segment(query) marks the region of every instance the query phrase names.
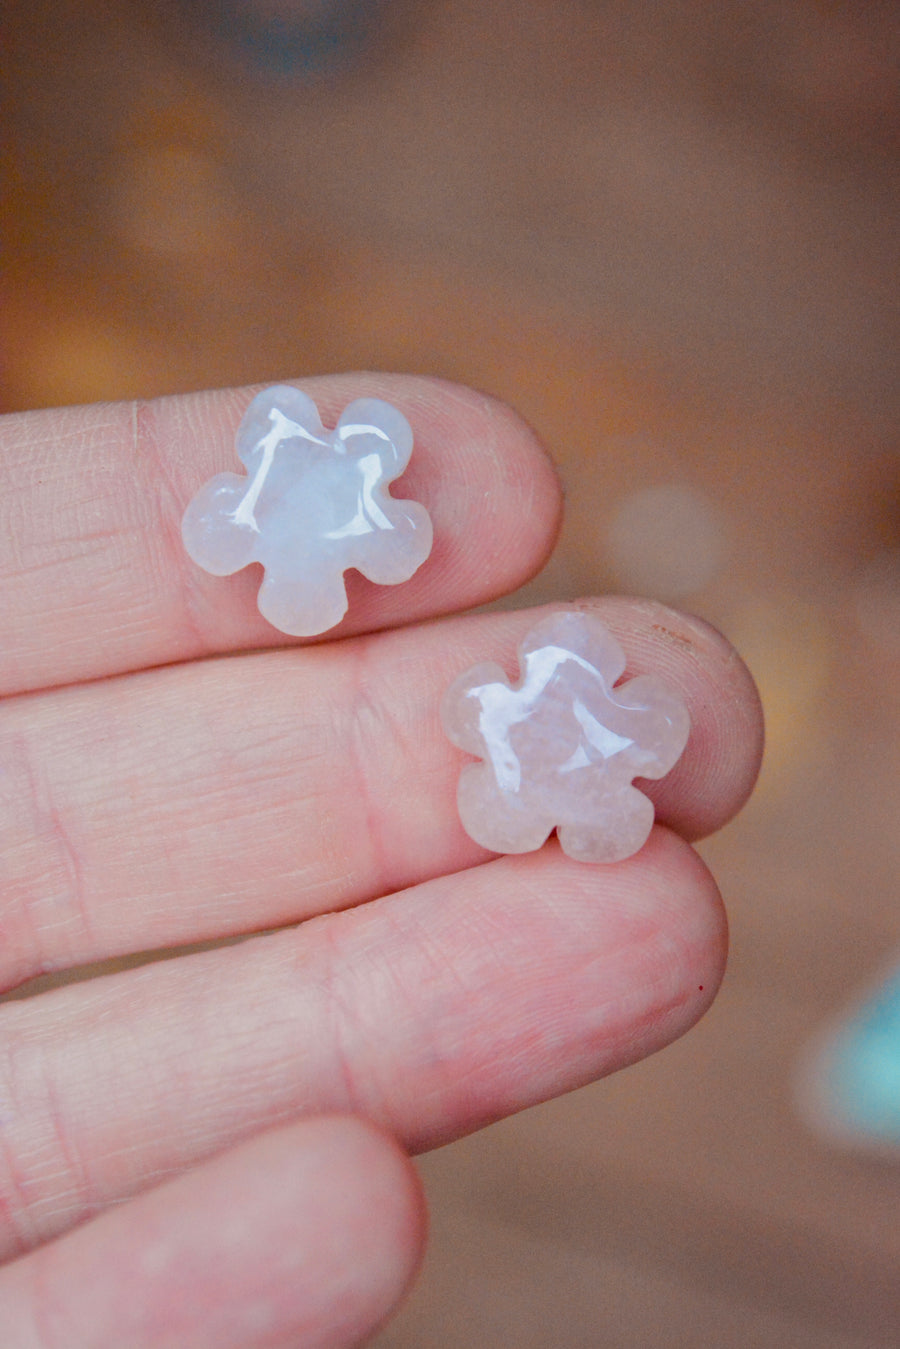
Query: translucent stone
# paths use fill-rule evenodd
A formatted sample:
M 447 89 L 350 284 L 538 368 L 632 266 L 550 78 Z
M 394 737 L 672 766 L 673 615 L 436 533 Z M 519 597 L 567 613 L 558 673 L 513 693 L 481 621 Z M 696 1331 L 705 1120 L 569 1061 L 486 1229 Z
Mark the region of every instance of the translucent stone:
M 598 619 L 582 612 L 562 611 L 543 619 L 519 647 L 521 678 L 513 685 L 497 664 L 480 664 L 459 677 L 448 690 L 442 706 L 442 721 L 451 742 L 483 761 L 463 768 L 458 788 L 459 813 L 466 832 L 480 845 L 499 853 L 520 853 L 540 848 L 555 827 L 563 850 L 576 861 L 613 863 L 634 854 L 647 840 L 655 813 L 649 798 L 631 784 L 634 777 L 661 778 L 673 767 L 686 745 L 690 722 L 684 700 L 655 675 L 640 675 L 614 688 L 626 665 L 624 651 Z
M 181 530 L 188 555 L 202 568 L 217 576 L 229 575 L 254 562 L 262 563 L 265 575 L 258 596 L 259 611 L 276 628 L 291 635 L 310 636 L 327 631 L 340 621 L 348 607 L 343 572 L 352 567 L 377 584 L 397 584 L 408 580 L 431 553 L 433 527 L 426 509 L 417 502 L 391 498 L 388 487 L 406 468 L 414 443 L 408 420 L 389 403 L 371 398 L 355 400 L 344 410 L 334 430 L 324 430 L 314 401 L 291 386 L 275 386 L 254 397 L 237 432 L 237 452 L 248 474 L 222 473 L 208 481 L 187 506 Z

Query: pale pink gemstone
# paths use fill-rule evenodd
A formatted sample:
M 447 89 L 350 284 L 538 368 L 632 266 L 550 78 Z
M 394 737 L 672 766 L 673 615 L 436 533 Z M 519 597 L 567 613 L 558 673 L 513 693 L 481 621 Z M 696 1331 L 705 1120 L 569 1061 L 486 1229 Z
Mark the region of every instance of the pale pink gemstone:
M 275 627 L 288 634 L 308 637 L 331 629 L 342 619 L 348 605 L 343 573 L 352 567 L 377 584 L 391 585 L 407 581 L 431 553 L 432 524 L 424 505 L 390 496 L 389 485 L 404 472 L 412 452 L 413 436 L 408 422 L 398 409 L 380 399 L 357 399 L 345 409 L 333 431 L 324 428 L 313 400 L 292 386 L 276 386 L 259 393 L 251 402 L 237 432 L 237 451 L 248 474 L 221 473 L 206 483 L 187 506 L 182 525 L 183 542 L 191 558 L 207 572 L 224 577 L 254 562 L 262 564 L 265 573 L 258 597 L 259 612 Z
M 656 779 L 670 771 L 683 751 L 689 734 L 689 716 L 682 698 L 655 675 L 640 675 L 614 688 L 627 663 L 621 647 L 598 619 L 580 611 L 559 611 L 544 619 L 529 633 L 519 648 L 520 678 L 514 685 L 497 664 L 478 665 L 457 678 L 443 700 L 442 721 L 452 743 L 483 761 L 464 767 L 457 792 L 462 825 L 477 843 L 499 853 L 520 853 L 540 848 L 555 827 L 563 850 L 575 859 L 588 862 L 615 862 L 634 854 L 646 841 L 654 820 L 654 807 L 647 796 L 631 784 L 634 777 Z

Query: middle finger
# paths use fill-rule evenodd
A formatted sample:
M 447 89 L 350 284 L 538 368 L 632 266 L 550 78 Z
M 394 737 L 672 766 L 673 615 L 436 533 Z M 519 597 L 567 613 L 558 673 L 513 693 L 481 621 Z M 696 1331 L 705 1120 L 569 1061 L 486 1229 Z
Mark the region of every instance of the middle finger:
M 11 699 L 0 706 L 0 856 L 2 860 L 0 984 L 8 988 L 38 973 L 116 955 L 252 931 L 351 905 L 481 861 L 488 855 L 465 835 L 458 821 L 454 793 L 462 758 L 441 733 L 437 712 L 442 692 L 453 677 L 478 659 L 498 659 L 515 674 L 515 647 L 538 617 L 533 611 L 470 617 L 318 647 L 215 660 Z M 706 626 L 646 602 L 603 600 L 596 608 L 632 655 L 630 674 L 657 669 L 684 695 L 692 715 L 692 733 L 684 759 L 666 780 L 650 785 L 661 820 L 694 838 L 727 820 L 748 790 L 757 766 L 756 703 L 747 674 L 723 640 Z

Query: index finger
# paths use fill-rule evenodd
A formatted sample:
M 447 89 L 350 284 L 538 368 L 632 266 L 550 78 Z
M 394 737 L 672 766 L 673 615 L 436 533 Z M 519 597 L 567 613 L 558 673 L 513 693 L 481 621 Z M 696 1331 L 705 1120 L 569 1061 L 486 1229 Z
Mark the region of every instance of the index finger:
M 134 402 L 16 414 L 0 419 L 0 470 L 4 479 L 0 536 L 0 694 L 84 680 L 231 650 L 281 645 L 291 640 L 266 623 L 255 606 L 260 577 L 257 566 L 227 578 L 208 577 L 184 553 L 180 532 L 181 514 L 199 486 L 220 469 L 236 467 L 234 433 L 255 389 L 237 389 Z M 395 493 L 421 502 L 431 513 L 435 538 L 432 554 L 410 581 L 398 586 L 377 586 L 348 574 L 349 612 L 329 636 L 379 629 L 476 605 L 514 589 L 540 568 L 555 540 L 561 508 L 557 475 L 528 427 L 509 409 L 489 397 L 441 380 L 379 374 L 346 374 L 297 382 L 317 403 L 325 425 L 333 425 L 347 403 L 358 397 L 381 397 L 401 408 L 413 428 L 416 449 Z

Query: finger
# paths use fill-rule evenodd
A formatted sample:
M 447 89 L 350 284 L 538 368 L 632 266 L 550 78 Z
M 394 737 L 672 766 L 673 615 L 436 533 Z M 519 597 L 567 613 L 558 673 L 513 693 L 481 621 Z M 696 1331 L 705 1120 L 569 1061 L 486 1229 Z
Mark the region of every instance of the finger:
M 444 736 L 437 716 L 441 697 L 451 679 L 479 659 L 497 659 L 515 675 L 517 645 L 543 611 L 479 615 L 313 649 L 178 666 L 149 676 L 59 690 L 0 704 L 0 853 L 3 863 L 1 976 L 6 988 L 39 972 L 136 950 L 175 945 L 272 926 L 366 900 L 484 860 L 487 855 L 461 830 L 455 789 L 465 757 Z M 758 701 L 748 674 L 723 638 L 698 621 L 645 602 L 604 600 L 594 606 L 622 641 L 634 673 L 657 670 L 687 701 L 693 725 L 684 759 L 668 778 L 646 785 L 662 820 L 691 838 L 722 825 L 745 800 L 758 766 L 762 732 Z
M 273 1121 L 304 1113 L 351 1112 L 379 1121 L 409 1148 L 431 1147 L 632 1062 L 682 1034 L 707 1007 L 721 976 L 726 938 L 716 885 L 688 843 L 658 827 L 641 853 L 615 866 L 590 867 L 569 860 L 553 842 L 532 855 L 505 858 L 282 932 L 9 1004 L 0 1009 L 0 1111 L 4 1119 L 0 1209 L 0 1238 L 9 1250 L 30 1246 L 144 1185 L 148 1176 L 190 1164 Z
M 216 471 L 236 468 L 234 433 L 254 390 L 242 389 L 165 398 L 153 401 L 19 414 L 0 419 L 0 462 L 5 487 L 0 535 L 0 693 L 81 680 L 228 650 L 284 644 L 288 640 L 261 617 L 255 604 L 261 578 L 257 566 L 226 579 L 209 576 L 189 560 L 181 543 L 180 519 L 193 494 Z M 401 408 L 413 428 L 415 448 L 410 466 L 393 490 L 428 507 L 436 536 L 431 556 L 410 581 L 400 586 L 376 587 L 356 575 L 349 576 L 350 613 L 331 635 L 376 629 L 477 604 L 513 589 L 539 569 L 552 546 L 559 522 L 560 498 L 557 478 L 530 430 L 509 409 L 485 396 L 438 380 L 362 373 L 301 381 L 317 402 L 326 425 L 333 425 L 348 402 L 363 395 L 385 398 Z
M 0 1271 L 0 1316 L 5 1344 L 21 1349 L 86 1349 L 114 1345 L 137 1349 L 345 1349 L 372 1334 L 400 1300 L 419 1263 L 424 1237 L 424 1207 L 414 1169 L 391 1141 L 371 1126 L 355 1119 L 312 1119 L 264 1134 L 113 1211 Z

